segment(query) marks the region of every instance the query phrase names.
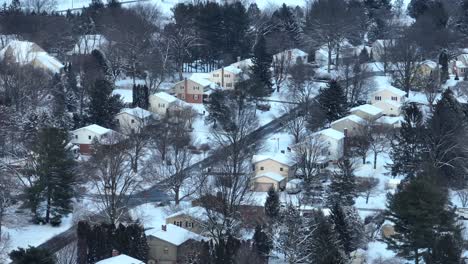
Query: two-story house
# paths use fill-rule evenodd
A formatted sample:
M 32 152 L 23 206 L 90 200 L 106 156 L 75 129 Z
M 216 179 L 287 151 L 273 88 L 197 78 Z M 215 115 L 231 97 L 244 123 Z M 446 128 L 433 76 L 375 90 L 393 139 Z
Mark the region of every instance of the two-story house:
M 290 158 L 288 154 L 284 153 L 273 153 L 269 154 L 259 155 L 254 155 L 252 160 L 254 173 L 255 175 L 253 179 L 252 186 L 252 190 L 254 191 L 267 192 L 272 186 L 275 190 L 279 190 L 284 188 L 289 177 L 294 175 L 295 166 L 295 162 Z
M 343 157 L 344 153 L 344 143 L 345 137 L 344 133 L 331 128 L 330 128 L 319 131 L 315 134 L 319 137 L 318 140 L 322 141 L 323 145 L 322 154 L 326 157 L 327 161 L 335 162 L 339 160 Z
M 208 88 L 213 88 L 216 86 L 213 82 L 208 79 L 209 75 L 201 73 L 193 73 L 190 78 L 186 78 L 183 80 L 176 83 L 174 87 L 174 93 L 176 97 L 188 103 L 203 103 L 204 95 Z
M 405 98 L 406 92 L 392 86 L 386 86 L 379 89 L 371 94 L 371 104 L 381 109 L 382 109 L 384 115 L 391 116 L 399 116 L 401 112 L 401 108 L 404 102 Z
M 187 104 L 183 101 L 174 96 L 171 95 L 165 92 L 159 92 L 155 94 L 154 94 L 149 97 L 149 101 L 150 105 L 149 110 L 154 113 L 164 116 L 172 111 L 176 111 L 177 109 L 181 109 Z
M 211 72 L 209 76 L 209 80 L 226 89 L 230 90 L 234 89 L 236 83 L 241 79 L 242 71 L 241 69 L 235 66 L 231 65 L 230 66 L 224 67 Z

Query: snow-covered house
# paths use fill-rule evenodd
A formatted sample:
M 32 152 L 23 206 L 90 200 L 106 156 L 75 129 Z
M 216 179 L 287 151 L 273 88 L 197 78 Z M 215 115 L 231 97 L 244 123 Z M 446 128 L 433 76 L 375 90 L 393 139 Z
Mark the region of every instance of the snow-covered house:
M 96 264 L 144 264 L 144 262 L 129 256 L 124 254 L 120 254 L 120 255 L 115 256 L 96 262 Z
M 149 123 L 151 119 L 153 114 L 146 110 L 139 107 L 133 108 L 124 108 L 117 114 L 115 118 L 118 123 L 120 131 L 126 134 L 137 133 Z
M 454 61 L 451 61 L 451 66 L 452 72 L 453 74 L 457 74 L 460 77 L 465 76 L 465 72 L 467 72 L 468 70 L 468 54 L 459 54 Z
M 252 182 L 253 190 L 258 191 L 268 191 L 269 188 L 272 187 L 276 189 L 284 187 L 286 183 L 288 178 L 294 174 L 295 167 L 295 163 L 288 154 L 284 153 L 269 153 L 265 154 L 259 155 L 254 155 L 252 160 L 254 173 L 255 174 L 254 178 Z
M 395 40 L 393 39 L 378 39 L 373 43 L 371 48 L 373 59 L 376 61 L 382 61 L 389 54 L 389 50 L 395 45 Z
M 234 89 L 235 84 L 242 78 L 242 75 L 243 71 L 239 68 L 235 66 L 231 65 L 229 65 L 229 66 L 221 68 L 211 72 L 209 75 L 209 80 L 226 89 Z
M 133 103 L 133 91 L 130 89 L 115 89 L 112 91 L 112 95 L 119 95 L 120 97 L 120 98 L 124 104 L 126 106 L 130 107 Z
M 177 98 L 178 98 L 189 103 L 203 103 L 204 96 L 206 92 L 210 89 L 214 89 L 216 86 L 216 84 L 209 80 L 210 75 L 202 73 L 193 73 L 190 77 L 176 83 L 174 87 L 174 92 Z
M 105 37 L 105 36 L 98 34 L 96 34 L 92 35 L 81 35 L 74 47 L 70 53 L 73 54 L 90 54 L 94 50 L 98 50 L 105 51 L 109 43 L 109 42 Z
M 323 142 L 323 147 L 322 154 L 326 157 L 327 161 L 335 162 L 339 160 L 343 157 L 344 153 L 344 143 L 345 137 L 344 133 L 334 129 L 330 128 L 319 131 L 315 135 L 319 136 L 319 140 Z
M 366 125 L 367 121 L 364 119 L 356 115 L 352 114 L 332 122 L 331 124 L 331 128 L 340 132 L 344 133 L 345 136 L 350 136 L 350 137 L 358 135 L 363 127 Z
M 292 65 L 296 63 L 299 59 L 303 62 L 306 63 L 308 60 L 308 53 L 296 48 L 292 49 L 289 49 L 278 53 L 274 55 L 273 56 L 273 61 L 283 61 L 288 65 Z
M 71 131 L 71 143 L 79 146 L 81 154 L 91 154 L 93 141 L 96 140 L 103 144 L 110 144 L 117 141 L 115 141 L 119 135 L 118 133 L 111 129 L 105 128 L 95 124 L 94 124 L 84 127 Z
M 390 85 L 386 85 L 386 86 L 379 89 L 371 94 L 371 104 L 381 109 L 382 109 L 384 115 L 393 116 L 399 116 L 401 112 L 401 108 L 404 102 L 405 98 L 406 92 L 399 89 Z
M 207 212 L 205 208 L 200 206 L 194 206 L 175 213 L 170 215 L 166 217 L 166 224 L 172 224 L 183 228 L 201 235 L 205 231 L 204 224 L 208 221 L 208 217 Z
M 172 224 L 166 224 L 168 225 L 163 225 L 159 228 L 150 229 L 145 231 L 149 247 L 149 253 L 148 260 L 154 263 L 180 263 L 186 256 L 195 252 L 199 252 L 201 244 L 200 241 L 208 241 L 208 238 L 202 236 L 188 230 Z
M 240 59 L 236 62 L 229 65 L 237 68 L 243 71 L 243 72 L 247 72 L 249 69 L 253 64 L 252 59 L 250 58 L 242 60 L 240 60 Z
M 0 61 L 6 60 L 11 63 L 16 63 L 20 65 L 32 65 L 33 67 L 42 69 L 47 72 L 54 74 L 59 73 L 64 66 L 61 62 L 46 52 L 40 47 L 36 44 L 32 42 L 24 41 L 13 40 L 8 43 L 0 52 Z
M 437 70 L 438 65 L 437 62 L 430 60 L 425 60 L 418 65 L 417 72 L 418 74 L 423 76 L 426 77 L 430 77 L 433 72 L 433 71 Z
M 150 96 L 149 99 L 150 106 L 149 109 L 151 112 L 159 114 L 163 116 L 173 111 L 183 108 L 186 104 L 185 102 L 181 100 L 176 97 L 169 94 L 165 92 L 159 92 L 155 94 Z
M 350 109 L 350 113 L 358 116 L 370 122 L 377 120 L 379 118 L 383 115 L 383 110 L 375 106 L 368 104 L 364 104 Z

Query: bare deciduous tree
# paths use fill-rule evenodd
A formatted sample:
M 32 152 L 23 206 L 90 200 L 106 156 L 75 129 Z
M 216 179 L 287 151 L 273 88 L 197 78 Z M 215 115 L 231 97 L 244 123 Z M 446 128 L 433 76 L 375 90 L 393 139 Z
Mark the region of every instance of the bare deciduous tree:
M 379 179 L 377 178 L 371 177 L 367 177 L 363 178 L 361 177 L 358 182 L 357 185 L 358 192 L 364 197 L 366 198 L 366 205 L 368 202 L 370 197 L 376 193 L 378 184 L 379 184 Z
M 43 12 L 50 12 L 55 10 L 57 6 L 57 0 L 26 0 L 24 4 L 26 7 L 30 12 L 34 12 L 37 14 L 39 14 Z
M 468 190 L 466 189 L 461 189 L 456 191 L 457 196 L 461 203 L 462 207 L 467 207 L 468 205 Z

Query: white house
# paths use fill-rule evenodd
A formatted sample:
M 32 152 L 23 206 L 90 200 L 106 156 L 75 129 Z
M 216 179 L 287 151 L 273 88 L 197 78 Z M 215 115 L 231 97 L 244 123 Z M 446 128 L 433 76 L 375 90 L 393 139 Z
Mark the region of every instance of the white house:
M 282 61 L 286 62 L 287 65 L 292 65 L 296 63 L 299 59 L 303 62 L 306 63 L 308 60 L 308 53 L 296 48 L 292 49 L 289 49 L 273 55 L 273 61 Z
M 109 44 L 109 42 L 105 37 L 105 36 L 99 34 L 95 34 L 93 35 L 82 35 L 79 39 L 70 53 L 73 54 L 90 54 L 94 50 L 98 50 L 105 51 L 105 50 Z
M 211 72 L 209 78 L 209 80 L 226 89 L 234 89 L 235 84 L 241 79 L 243 71 L 239 68 L 235 66 L 231 65 L 229 65 L 229 66 L 221 68 Z
M 132 257 L 128 256 L 124 254 L 120 254 L 120 255 L 115 256 L 99 261 L 95 263 L 98 264 L 143 264 L 145 263 L 141 261 Z
M 0 61 L 6 60 L 12 63 L 16 63 L 22 66 L 27 65 L 32 65 L 33 67 L 42 69 L 53 74 L 60 72 L 64 65 L 54 57 L 50 55 L 46 52 L 40 47 L 36 44 L 32 42 L 24 41 L 13 40 L 8 43 L 0 52 Z
M 322 152 L 327 158 L 328 161 L 334 162 L 339 160 L 343 157 L 344 153 L 344 143 L 345 137 L 344 133 L 334 129 L 328 128 L 315 133 L 319 136 L 319 140 L 323 141 L 324 148 Z
M 374 121 L 381 117 L 383 114 L 383 110 L 375 106 L 368 104 L 364 104 L 350 109 L 350 113 L 358 116 L 368 121 Z
M 464 76 L 466 74 L 464 73 L 468 71 L 468 54 L 465 53 L 458 55 L 455 60 L 451 61 L 451 67 L 450 67 L 453 74 L 457 74 L 460 77 Z
M 118 122 L 120 131 L 127 134 L 132 133 L 138 132 L 147 125 L 152 117 L 153 113 L 141 108 L 137 107 L 135 108 L 124 108 L 117 114 L 115 118 Z
M 406 92 L 392 86 L 388 85 L 381 88 L 371 94 L 371 104 L 381 109 L 382 109 L 384 115 L 393 116 L 399 116 L 401 112 L 401 108 L 403 103 L 404 103 Z
M 91 154 L 92 150 L 91 148 L 94 140 L 98 140 L 102 143 L 108 143 L 107 139 L 111 139 L 119 135 L 118 133 L 113 130 L 94 124 L 88 126 L 77 129 L 71 132 L 71 143 L 79 146 L 81 154 Z
M 169 94 L 165 92 L 159 92 L 155 94 L 150 96 L 149 101 L 150 105 L 149 109 L 151 112 L 159 114 L 163 116 L 170 112 L 171 111 L 182 108 L 183 106 L 188 105 L 183 101 L 181 100 L 176 97 Z
M 362 128 L 366 125 L 367 121 L 364 119 L 356 115 L 352 114 L 337 120 L 331 123 L 331 128 L 340 132 L 344 133 L 345 136 L 355 136 L 359 134 Z

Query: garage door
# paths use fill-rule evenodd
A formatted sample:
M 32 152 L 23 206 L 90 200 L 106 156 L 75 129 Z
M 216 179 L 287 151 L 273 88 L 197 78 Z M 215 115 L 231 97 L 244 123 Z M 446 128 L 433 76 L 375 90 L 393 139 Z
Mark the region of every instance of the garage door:
M 271 183 L 254 183 L 254 190 L 258 192 L 267 192 L 272 186 L 273 188 L 273 184 Z

